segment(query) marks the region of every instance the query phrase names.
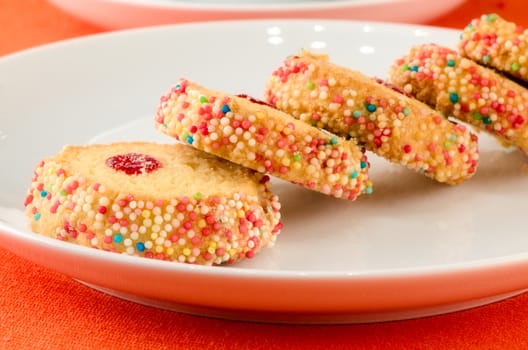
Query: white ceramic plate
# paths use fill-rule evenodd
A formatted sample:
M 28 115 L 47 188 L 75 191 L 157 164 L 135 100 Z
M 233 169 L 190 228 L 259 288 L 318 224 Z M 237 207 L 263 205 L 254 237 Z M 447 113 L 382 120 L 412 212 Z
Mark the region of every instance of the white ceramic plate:
M 424 23 L 445 13 L 450 11 L 463 2 L 462 0 L 423 1 L 419 0 L 287 0 L 152 0 L 48 0 L 52 3 L 64 10 L 80 18 L 106 28 L 118 29 L 152 25 L 199 21 L 259 18 L 319 18 L 368 20 L 415 23 Z
M 159 97 L 181 76 L 215 89 L 261 96 L 267 78 L 285 57 L 305 48 L 329 53 L 332 61 L 384 78 L 391 62 L 416 43 L 433 42 L 453 47 L 459 35 L 454 31 L 415 26 L 320 20 L 293 21 L 267 20 L 184 25 L 127 31 L 75 40 L 23 52 L 0 59 L 0 246 L 26 258 L 120 297 L 168 309 L 221 317 L 252 320 L 290 322 L 364 322 L 407 318 L 441 313 L 481 305 L 528 289 L 528 249 L 527 218 L 528 178 L 525 155 L 505 149 L 481 134 L 481 163 L 476 177 L 457 187 L 441 185 L 370 154 L 375 193 L 352 202 L 330 198 L 277 180 L 274 186 L 282 201 L 284 228 L 275 247 L 233 267 L 208 267 L 162 262 L 94 250 L 38 236 L 26 230 L 21 206 L 37 160 L 56 153 L 67 143 L 78 144 L 124 140 L 172 141 L 154 130 L 153 119 Z

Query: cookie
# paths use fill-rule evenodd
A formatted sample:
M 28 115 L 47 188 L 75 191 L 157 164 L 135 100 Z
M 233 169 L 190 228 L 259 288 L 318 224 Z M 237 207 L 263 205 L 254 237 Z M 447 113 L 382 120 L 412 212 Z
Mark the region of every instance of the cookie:
M 327 55 L 302 51 L 300 55 L 288 57 L 273 73 L 268 82 L 265 94 L 267 102 L 307 123 L 327 130 L 338 135 L 355 139 L 367 149 L 389 160 L 441 182 L 451 184 L 457 184 L 471 177 L 475 172 L 478 162 L 478 149 L 477 138 L 463 125 L 450 122 L 439 113 L 428 106 L 410 97 L 400 90 L 378 79 L 370 78 L 357 71 L 333 64 L 329 60 Z
M 415 46 L 406 56 L 395 61 L 391 69 L 390 76 L 393 83 L 417 98 L 450 116 L 487 131 L 504 142 L 516 146 L 524 152 L 528 154 L 528 125 L 526 121 L 528 117 L 528 90 L 503 76 L 466 58 L 459 56 L 455 50 L 433 44 Z
M 458 45 L 459 53 L 464 56 L 482 65 L 490 67 L 502 72 L 507 75 L 524 81 L 528 81 L 528 31 L 522 26 L 506 20 L 495 14 L 487 14 L 473 20 L 462 32 Z
M 156 127 L 163 133 L 206 152 L 216 155 L 262 173 L 266 173 L 319 192 L 339 198 L 355 200 L 361 193 L 372 193 L 372 185 L 368 177 L 368 162 L 361 148 L 353 141 L 348 141 L 301 122 L 261 101 L 245 96 L 236 96 L 207 89 L 185 79 L 181 79 L 166 95 L 162 96 L 155 120 Z
M 233 263 L 247 257 L 252 257 L 263 247 L 273 245 L 281 227 L 278 197 L 270 191 L 269 177 L 181 144 L 165 145 L 150 143 L 131 142 L 106 145 L 66 146 L 58 155 L 39 162 L 25 201 L 26 210 L 32 231 L 51 237 L 89 247 L 130 255 L 187 263 L 210 265 Z

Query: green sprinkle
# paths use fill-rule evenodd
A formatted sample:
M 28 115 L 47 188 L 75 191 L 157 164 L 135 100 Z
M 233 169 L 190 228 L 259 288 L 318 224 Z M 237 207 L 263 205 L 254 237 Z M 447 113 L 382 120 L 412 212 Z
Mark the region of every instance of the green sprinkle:
M 353 179 L 357 178 L 358 174 L 358 173 L 357 171 L 353 171 L 353 172 L 349 174 L 349 178 Z
M 455 65 L 455 60 L 453 59 L 448 59 L 447 62 L 447 66 L 452 67 L 456 66 Z
M 203 103 L 207 103 L 208 102 L 208 98 L 204 96 L 200 96 L 199 100 L 201 104 L 202 103 L 203 105 Z
M 295 153 L 293 156 L 293 160 L 295 161 L 299 161 L 303 158 L 302 157 L 300 153 Z
M 307 81 L 306 88 L 309 90 L 313 90 L 315 88 L 315 84 L 313 82 L 309 81 L 308 83 Z
M 339 142 L 338 141 L 337 137 L 333 137 L 329 140 L 329 144 L 334 145 L 335 145 Z
M 405 116 L 409 115 L 410 111 L 409 109 L 410 108 L 404 107 L 402 111 Z
M 496 21 L 497 17 L 497 15 L 495 14 L 488 14 L 487 17 L 487 21 L 490 23 L 492 23 Z
M 491 124 L 492 121 L 491 121 L 490 117 L 486 116 L 487 117 L 483 117 L 482 120 L 485 125 L 487 125 Z
M 67 194 L 66 190 L 64 189 L 63 188 L 60 192 L 61 197 L 62 196 L 66 196 Z
M 41 217 L 41 214 L 42 213 L 38 212 L 34 214 L 34 220 L 38 221 Z
M 409 65 L 407 64 L 403 64 L 402 67 L 402 71 L 406 71 L 409 70 Z
M 198 191 L 195 195 L 195 199 L 198 200 L 200 200 L 202 198 L 202 194 L 199 192 Z
M 454 142 L 458 139 L 457 138 L 456 134 L 451 134 L 449 140 L 450 138 L 450 141 Z
M 373 192 L 373 187 L 366 187 L 365 189 L 365 193 L 368 194 L 372 194 Z
M 482 120 L 483 116 L 478 112 L 474 112 L 472 116 L 473 116 L 473 119 L 478 120 Z
M 513 62 L 511 66 L 511 70 L 515 72 L 519 70 L 520 66 L 519 63 L 515 62 Z
M 490 56 L 486 55 L 485 54 L 482 58 L 482 59 L 485 64 L 489 63 L 490 59 Z
M 451 146 L 451 142 L 447 140 L 445 141 L 444 141 L 443 145 L 445 149 L 449 149 Z
M 353 117 L 357 119 L 357 118 L 361 117 L 362 114 L 360 110 L 355 110 L 353 113 Z

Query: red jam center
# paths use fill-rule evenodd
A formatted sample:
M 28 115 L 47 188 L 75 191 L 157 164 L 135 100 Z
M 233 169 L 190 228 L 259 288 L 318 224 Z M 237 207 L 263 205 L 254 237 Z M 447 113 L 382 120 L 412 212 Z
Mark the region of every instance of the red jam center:
M 378 78 L 374 78 L 374 79 L 377 83 L 385 86 L 391 89 L 396 92 L 401 94 L 407 97 L 411 97 L 411 95 L 407 93 L 402 89 L 385 80 L 380 79 Z
M 113 169 L 118 171 L 122 171 L 129 175 L 137 175 L 145 173 L 150 173 L 162 167 L 162 165 L 159 161 L 152 157 L 144 154 L 132 153 L 127 153 L 110 157 L 106 161 L 106 165 Z
M 264 105 L 275 109 L 276 108 L 272 105 L 266 102 L 259 99 L 257 99 L 246 94 L 238 94 L 237 97 L 244 98 L 255 104 Z

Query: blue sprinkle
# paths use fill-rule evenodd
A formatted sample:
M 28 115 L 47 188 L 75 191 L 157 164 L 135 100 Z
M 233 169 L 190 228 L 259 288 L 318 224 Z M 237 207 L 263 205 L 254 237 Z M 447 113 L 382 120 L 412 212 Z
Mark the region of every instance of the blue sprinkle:
M 365 161 L 361 161 L 360 163 L 360 167 L 363 169 L 365 169 L 367 166 L 367 162 Z
M 136 244 L 136 248 L 139 252 L 143 252 L 145 249 L 145 245 L 143 244 L 145 243 L 139 242 L 137 243 Z
M 361 111 L 357 110 L 356 109 L 353 113 L 353 117 L 357 119 L 357 118 L 361 117 Z
M 123 240 L 123 236 L 121 234 L 117 233 L 116 233 L 113 238 L 113 241 L 116 243 L 121 243 Z
M 176 90 L 180 90 L 181 89 L 181 85 L 180 84 L 176 84 L 175 87 Z
M 193 137 L 192 136 L 188 136 L 187 139 L 187 143 L 192 144 L 193 142 Z
M 373 192 L 373 188 L 371 187 L 366 187 L 365 189 L 365 193 L 368 194 L 372 194 Z
M 454 93 L 450 93 L 449 97 L 451 102 L 453 103 L 457 103 L 459 101 L 459 97 L 458 94 L 457 94 L 453 92 Z
M 38 212 L 34 214 L 34 218 L 37 222 L 41 217 L 41 214 L 42 213 Z
M 353 179 L 357 178 L 358 174 L 358 173 L 357 171 L 353 171 L 349 176 L 352 180 Z
M 375 112 L 377 108 L 376 105 L 372 104 L 368 104 L 367 106 L 367 110 L 372 113 L 373 112 Z
M 410 66 L 410 70 L 416 72 L 420 71 L 419 70 L 419 66 L 417 65 L 415 65 L 411 67 Z
M 225 114 L 231 111 L 229 106 L 226 104 L 224 104 L 221 109 L 224 114 Z
M 47 196 L 47 192 L 44 190 L 42 190 L 40 194 L 42 198 L 45 198 Z

